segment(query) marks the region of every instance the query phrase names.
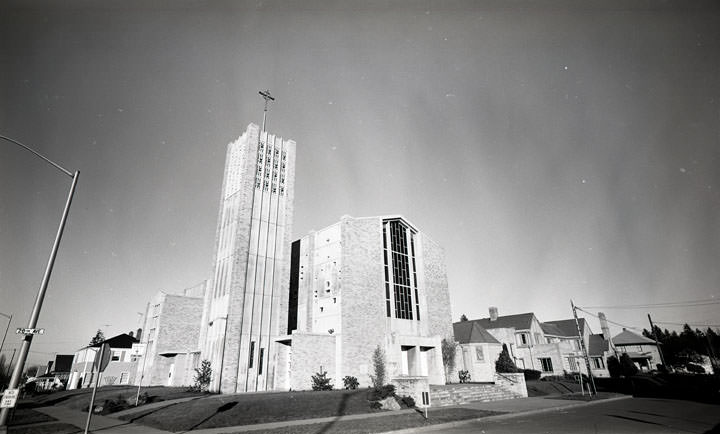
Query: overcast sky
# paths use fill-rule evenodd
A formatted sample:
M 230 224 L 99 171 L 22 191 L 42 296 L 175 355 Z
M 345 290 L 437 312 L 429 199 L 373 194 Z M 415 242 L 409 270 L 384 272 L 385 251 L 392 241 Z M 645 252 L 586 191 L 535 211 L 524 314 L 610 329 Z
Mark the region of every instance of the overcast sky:
M 86 344 L 99 327 L 109 335 L 136 329 L 147 302 L 159 289 L 174 293 L 210 277 L 226 145 L 263 116 L 260 89 L 270 89 L 277 100 L 270 108 L 267 129 L 297 142 L 294 239 L 338 221 L 341 216 L 404 215 L 445 248 L 453 316 L 486 317 L 489 305 L 506 314 L 534 311 L 541 321 L 571 318 L 570 299 L 592 312 L 604 311 L 612 322 L 647 328 L 647 313 L 666 323 L 720 324 L 720 4 L 712 1 L 501 1 L 336 2 L 25 2 L 13 0 L 0 4 L 0 133 L 30 145 L 81 177 L 39 324 L 47 332 L 33 341 L 32 361 L 47 361 L 55 352 L 69 353 Z M 27 325 L 71 179 L 16 146 L 0 142 L 0 312 L 15 315 L 3 355 L 19 345 L 12 329 Z M 616 306 L 714 299 L 712 305 L 618 310 Z M 596 319 L 585 314 L 595 332 L 600 332 Z

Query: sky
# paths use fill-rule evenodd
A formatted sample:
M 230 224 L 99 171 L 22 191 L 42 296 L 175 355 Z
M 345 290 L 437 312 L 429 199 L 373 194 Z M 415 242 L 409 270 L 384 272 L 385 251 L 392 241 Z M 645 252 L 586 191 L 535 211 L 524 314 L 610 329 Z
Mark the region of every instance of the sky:
M 178 292 L 210 277 L 226 144 L 240 136 L 250 122 L 261 123 L 263 102 L 257 91 L 268 88 L 276 98 L 268 112 L 268 130 L 297 142 L 294 239 L 337 222 L 342 215 L 363 216 L 402 214 L 444 247 L 453 317 L 486 318 L 489 306 L 497 306 L 501 315 L 534 311 L 541 321 L 571 318 L 570 300 L 592 314 L 605 311 L 614 334 L 622 327 L 648 328 L 647 313 L 663 328 L 679 329 L 681 324 L 720 325 L 720 4 L 710 1 L 373 1 L 369 2 L 33 1 L 10 0 L 0 4 L 0 133 L 26 144 L 69 170 L 82 172 L 38 325 L 47 331 L 34 339 L 29 361 L 40 363 L 84 346 L 100 327 L 109 336 L 137 329 L 147 301 L 158 291 Z M 13 144 L 0 141 L 0 313 L 14 316 L 2 354 L 9 356 L 21 339 L 12 331 L 27 324 L 70 185 L 70 178 Z M 596 318 L 580 311 L 595 332 L 601 332 Z

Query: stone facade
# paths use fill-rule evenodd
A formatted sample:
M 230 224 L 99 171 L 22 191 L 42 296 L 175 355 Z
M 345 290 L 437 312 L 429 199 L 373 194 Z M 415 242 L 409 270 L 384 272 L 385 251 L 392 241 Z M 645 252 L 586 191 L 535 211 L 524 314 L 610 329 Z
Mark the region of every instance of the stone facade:
M 272 339 L 285 328 L 286 316 L 279 314 L 286 310 L 287 301 L 282 298 L 287 296 L 291 227 L 293 210 L 295 141 L 283 139 L 260 129 L 257 125 L 250 124 L 244 134 L 228 146 L 216 235 L 216 243 L 212 283 L 205 299 L 200 335 L 203 359 L 210 360 L 214 375 L 210 390 L 228 393 L 271 389 L 274 381 L 274 363 L 280 355 Z
M 202 296 L 207 286 L 207 281 L 183 291 L 183 295 L 168 294 L 161 291 L 149 302 L 146 309 L 144 330 L 147 330 L 142 338 L 143 351 L 137 351 L 139 358 L 136 375 L 137 381 L 143 385 L 188 386 L 193 384 L 194 370 L 197 364 L 197 347 L 199 336 L 203 302 Z
M 289 300 L 291 304 L 288 314 L 288 334 L 275 339 L 288 356 L 278 371 L 284 373 L 274 385 L 276 389 L 295 389 L 309 384 L 310 374 L 315 373 L 321 364 L 336 385 L 341 385 L 344 376 L 357 377 L 361 387 L 370 386 L 373 372 L 372 355 L 378 346 L 385 352 L 387 380 L 423 377 L 431 384 L 445 384 L 440 345 L 442 338 L 452 338 L 452 328 L 447 280 L 442 250 L 429 238 L 400 216 L 357 218 L 344 215 L 338 223 L 310 234 L 293 244 L 293 264 Z M 405 259 L 389 247 L 393 242 L 388 225 L 393 225 L 395 232 L 401 233 Z M 312 372 L 297 364 L 299 353 Z M 317 336 L 325 336 L 322 346 L 317 343 Z M 313 350 L 313 346 L 324 350 Z

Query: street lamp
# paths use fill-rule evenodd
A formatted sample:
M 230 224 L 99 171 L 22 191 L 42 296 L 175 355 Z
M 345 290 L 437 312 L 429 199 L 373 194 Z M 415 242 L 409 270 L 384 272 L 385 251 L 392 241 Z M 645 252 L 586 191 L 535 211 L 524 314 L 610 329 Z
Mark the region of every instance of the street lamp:
M 44 298 L 59 246 L 79 176 L 79 170 L 72 173 L 34 150 L 16 140 L 0 135 L 0 138 L 19 146 L 28 151 L 68 176 L 72 178 L 72 182 L 49 258 L 33 308 L 21 347 L 19 356 L 12 375 L 8 389 L 17 389 L 20 379 L 27 357 L 37 323 Z M 9 413 L 9 408 L 2 408 L 0 412 L 0 432 L 6 431 Z
M 3 338 L 1 343 L 0 341 L 0 353 L 2 352 L 2 348 L 4 345 L 5 340 L 8 332 L 8 330 L 12 321 L 12 314 L 8 316 L 8 315 L 1 312 L 0 311 L 0 316 L 2 316 L 6 318 L 8 318 L 8 322 Z

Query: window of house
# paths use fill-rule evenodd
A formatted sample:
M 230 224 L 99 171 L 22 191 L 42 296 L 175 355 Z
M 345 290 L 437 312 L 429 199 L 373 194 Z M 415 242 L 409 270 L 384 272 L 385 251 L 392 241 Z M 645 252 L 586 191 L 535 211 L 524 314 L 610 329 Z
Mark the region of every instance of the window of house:
M 643 345 L 638 345 L 637 347 L 637 351 L 640 352 L 642 352 L 643 351 L 642 346 Z
M 551 358 L 539 358 L 540 363 L 542 367 L 542 371 L 545 372 L 553 372 L 553 369 L 552 362 Z
M 484 361 L 484 357 L 483 348 L 479 346 L 477 347 L 476 348 L 476 361 L 482 362 Z
M 553 342 L 553 339 L 550 337 L 546 337 L 546 344 L 547 342 L 549 344 Z
M 528 343 L 528 336 L 524 333 L 522 333 L 518 336 L 520 336 L 520 341 L 521 345 L 527 345 Z
M 517 367 L 521 369 L 525 369 L 525 363 L 523 358 L 516 358 L 515 360 L 516 364 L 516 368 Z
M 572 371 L 578 371 L 578 367 L 576 358 L 574 357 L 569 357 L 567 358 L 569 369 Z
M 604 362 L 602 358 L 600 357 L 594 357 L 592 358 L 593 364 L 595 369 L 604 369 Z
M 254 357 L 255 341 L 251 341 L 250 345 L 249 356 L 249 360 L 248 367 L 251 368 L 253 367 L 254 361 Z
M 128 384 L 129 382 L 129 373 L 127 372 L 122 372 L 120 375 L 120 384 Z
M 542 342 L 542 335 L 538 333 L 536 333 L 534 334 L 535 338 L 535 343 L 537 344 L 541 344 Z
M 111 356 L 111 361 L 118 361 L 120 360 L 120 356 L 119 352 L 115 351 L 112 351 Z

